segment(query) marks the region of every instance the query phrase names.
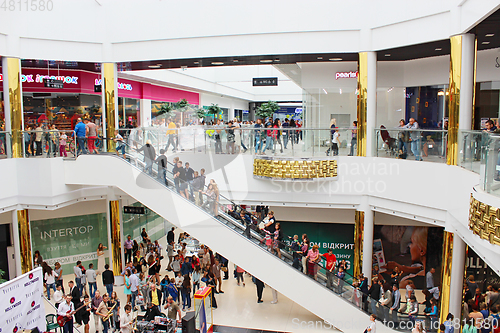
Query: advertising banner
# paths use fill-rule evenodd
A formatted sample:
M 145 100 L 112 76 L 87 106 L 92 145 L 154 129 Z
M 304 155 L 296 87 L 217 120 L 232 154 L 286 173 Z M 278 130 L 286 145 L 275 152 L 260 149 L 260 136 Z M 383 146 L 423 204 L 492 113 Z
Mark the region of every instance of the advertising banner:
M 372 276 L 382 278 L 390 283 L 391 279 L 391 273 L 396 270 L 400 270 L 401 274 L 398 278 L 400 284 L 400 288 L 405 288 L 408 283 L 413 282 L 414 287 L 418 289 L 422 289 L 426 288 L 425 275 L 431 268 L 435 268 L 434 279 L 434 285 L 438 286 L 440 282 L 443 233 L 443 229 L 435 227 L 395 226 L 389 226 L 375 225 L 373 245 L 373 256 L 372 261 L 373 267 Z
M 45 308 L 42 303 L 43 285 L 42 268 L 38 268 L 0 285 L 0 309 L 1 313 L 0 318 L 0 332 L 19 332 L 25 329 L 30 330 L 36 328 L 41 332 L 46 331 L 45 312 Z
M 42 257 L 50 266 L 54 267 L 55 262 L 59 262 L 62 266 L 63 270 L 63 274 L 69 274 L 73 272 L 73 267 L 78 260 L 81 260 L 86 269 L 91 261 L 97 268 L 97 248 L 100 242 L 107 246 L 108 241 L 107 236 L 107 219 L 105 213 L 94 214 L 42 220 L 31 221 L 32 249 L 40 251 Z M 105 251 L 105 257 L 109 252 Z
M 330 247 L 338 260 L 346 260 L 348 268 L 347 272 L 352 275 L 353 273 L 353 267 L 352 262 L 354 255 L 354 224 L 323 223 L 297 222 L 286 222 L 278 221 L 281 225 L 284 235 L 292 237 L 297 234 L 300 240 L 305 232 L 311 242 L 311 246 L 318 245 L 320 254 L 325 254 Z M 290 240 L 288 239 L 283 240 L 290 246 Z

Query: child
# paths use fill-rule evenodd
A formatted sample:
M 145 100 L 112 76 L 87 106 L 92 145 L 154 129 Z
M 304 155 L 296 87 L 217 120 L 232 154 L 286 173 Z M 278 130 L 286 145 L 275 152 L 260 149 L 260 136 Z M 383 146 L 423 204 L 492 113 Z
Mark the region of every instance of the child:
M 64 153 L 64 157 L 67 157 L 66 147 L 67 141 L 67 136 L 65 132 L 62 132 L 61 136 L 59 138 L 59 152 L 61 157 L 62 157 Z
M 371 321 L 370 325 L 366 328 L 365 333 L 376 333 L 376 316 L 375 314 L 371 314 L 370 317 L 370 321 Z

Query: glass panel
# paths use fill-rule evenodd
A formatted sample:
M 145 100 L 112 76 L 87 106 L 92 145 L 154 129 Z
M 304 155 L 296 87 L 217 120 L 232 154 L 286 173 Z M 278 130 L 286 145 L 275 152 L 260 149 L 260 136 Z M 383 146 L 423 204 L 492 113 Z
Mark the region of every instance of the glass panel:
M 6 158 L 10 158 L 12 156 L 11 154 L 11 150 L 9 146 L 10 144 L 10 140 L 11 136 L 9 132 L 1 131 L 0 132 L 0 159 Z
M 74 158 L 76 155 L 75 131 L 61 131 L 54 129 L 49 130 L 44 126 L 40 125 L 33 130 L 29 125 L 26 131 L 22 131 L 24 156 L 27 157 L 45 157 L 49 158 L 58 157 L 67 157 Z

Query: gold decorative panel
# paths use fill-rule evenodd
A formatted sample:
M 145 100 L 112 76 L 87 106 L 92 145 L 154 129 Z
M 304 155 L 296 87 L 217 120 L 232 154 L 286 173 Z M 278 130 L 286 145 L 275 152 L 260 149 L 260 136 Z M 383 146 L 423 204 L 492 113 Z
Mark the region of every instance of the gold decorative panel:
M 500 209 L 483 203 L 477 200 L 471 195 L 469 215 L 469 229 L 473 231 L 473 233 L 477 235 L 483 239 L 487 240 L 492 244 L 500 245 Z
M 285 159 L 260 157 L 253 160 L 253 175 L 257 178 L 291 180 L 305 180 L 303 181 L 325 178 L 330 178 L 337 177 L 337 160 L 327 159 L 323 160 L 305 159 Z

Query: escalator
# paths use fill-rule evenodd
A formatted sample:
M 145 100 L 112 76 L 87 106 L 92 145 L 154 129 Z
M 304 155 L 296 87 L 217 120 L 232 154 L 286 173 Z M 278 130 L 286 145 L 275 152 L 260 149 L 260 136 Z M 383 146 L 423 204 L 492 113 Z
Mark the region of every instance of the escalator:
M 114 186 L 148 207 L 167 220 L 230 260 L 295 302 L 299 304 L 341 331 L 348 332 L 363 332 L 369 323 L 368 313 L 363 309 L 361 292 L 354 285 L 355 279 L 347 274 L 342 281 L 334 277 L 332 286 L 327 288 L 326 270 L 321 264 L 317 264 L 317 281 L 292 266 L 293 252 L 286 243 L 281 243 L 281 258 L 269 252 L 263 240 L 264 236 L 258 228 L 251 229 L 250 234 L 244 235 L 246 226 L 236 218 L 242 208 L 224 196 L 220 196 L 217 204 L 203 193 L 203 200 L 207 205 L 200 207 L 193 202 L 179 195 L 175 188 L 171 163 L 167 168 L 166 179 L 158 179 L 155 164 L 150 174 L 142 171 L 144 157 L 134 152 L 126 160 L 114 155 L 103 155 L 97 156 L 83 155 L 74 160 L 65 161 L 65 180 L 67 185 L 87 185 Z M 379 317 L 384 315 L 388 309 L 378 304 Z M 388 327 L 379 324 L 377 331 L 394 331 Z

